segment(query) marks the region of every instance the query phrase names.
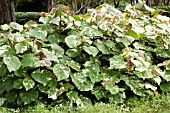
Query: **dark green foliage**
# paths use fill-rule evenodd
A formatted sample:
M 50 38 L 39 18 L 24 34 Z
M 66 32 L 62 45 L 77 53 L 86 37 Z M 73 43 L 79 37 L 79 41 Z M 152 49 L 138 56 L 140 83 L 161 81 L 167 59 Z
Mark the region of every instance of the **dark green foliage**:
M 15 8 L 16 12 L 36 12 L 47 11 L 47 4 L 48 0 L 15 0 Z
M 15 13 L 16 15 L 16 22 L 23 25 L 30 20 L 37 21 L 37 23 L 40 17 L 40 13 L 38 12 L 17 12 Z

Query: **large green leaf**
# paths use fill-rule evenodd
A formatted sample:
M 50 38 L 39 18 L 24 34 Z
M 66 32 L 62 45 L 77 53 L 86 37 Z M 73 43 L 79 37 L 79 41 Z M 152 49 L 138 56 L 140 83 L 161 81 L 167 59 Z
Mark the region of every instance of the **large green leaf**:
M 78 71 L 82 70 L 80 68 L 80 64 L 79 63 L 74 61 L 75 60 L 71 60 L 67 62 L 67 65 L 73 69 L 77 71 Z
M 145 32 L 143 27 L 141 27 L 139 23 L 134 19 L 129 19 L 129 22 L 132 26 L 131 30 L 133 31 L 127 31 L 129 32 L 133 32 L 129 34 L 132 34 L 132 37 L 137 40 L 138 38 L 137 34 L 138 35 L 141 34 Z M 133 33 L 134 32 L 136 33 Z M 136 35 L 137 36 L 135 36 L 135 35 Z
M 64 85 L 63 83 L 63 86 L 66 92 L 67 91 L 70 89 L 71 90 L 75 89 L 74 88 L 74 86 L 73 85 L 69 83 L 65 83 Z
M 78 15 L 73 14 L 72 17 L 76 20 L 82 22 L 82 18 Z
M 134 71 L 134 72 L 138 77 L 143 79 L 150 78 L 154 78 L 154 75 L 152 71 L 148 69 L 146 68 L 143 68 L 143 69 L 147 69 L 147 70 L 142 71 L 142 70 L 141 68 L 141 71 Z M 141 65 L 141 67 L 142 67 L 142 66 Z M 137 68 L 136 67 L 136 69 L 137 69 Z M 139 68 L 138 67 L 138 69 L 139 69 Z
M 21 53 L 22 53 L 28 49 L 27 45 L 23 43 L 18 43 L 15 45 L 16 53 L 16 54 Z
M 80 36 L 78 35 L 70 35 L 66 37 L 65 40 L 66 43 L 69 48 L 74 48 L 78 46 L 82 43 L 82 40 Z
M 49 98 L 50 98 L 54 100 L 58 99 L 57 98 L 57 95 L 59 91 L 57 88 L 51 88 L 47 91 L 48 97 Z
M 73 49 L 69 49 L 66 51 L 66 55 L 68 55 L 70 57 L 75 57 L 79 55 L 81 51 L 79 50 L 81 49 L 75 48 Z
M 35 21 L 31 20 L 27 22 L 24 24 L 25 29 L 26 28 L 34 28 L 38 26 L 38 23 Z
M 0 46 L 0 57 L 4 57 L 15 54 L 16 53 L 15 49 L 11 47 L 8 45 L 2 45 L 4 46 Z
M 102 98 L 106 98 L 107 92 L 104 87 L 100 86 L 96 86 L 96 88 L 95 86 L 91 92 L 93 92 L 91 93 L 95 95 L 98 100 L 100 100 Z
M 76 101 L 77 105 L 81 104 L 79 105 L 82 106 L 93 105 L 92 102 L 92 100 L 89 100 L 91 99 L 82 95 L 79 96 L 79 97 L 81 101 L 81 102 L 80 104 L 78 100 L 77 103 Z
M 23 79 L 19 78 L 16 80 L 15 81 L 13 87 L 17 89 L 21 89 L 23 86 Z
M 58 25 L 60 24 L 60 17 L 55 17 L 57 18 L 54 18 L 49 22 L 56 25 Z
M 155 30 L 156 28 L 155 27 L 151 25 L 148 25 L 145 27 L 146 31 L 145 33 L 147 38 L 152 39 L 156 39 L 156 38 L 158 35 Z
M 26 78 L 23 80 L 23 86 L 25 87 L 26 91 L 30 90 L 31 89 L 35 86 L 35 83 L 32 79 Z
M 94 43 L 100 51 L 104 54 L 110 54 L 110 50 L 109 49 L 105 44 L 105 43 L 98 39 L 94 42 Z
M 0 82 L 0 96 L 4 91 L 8 91 L 7 92 L 11 90 L 12 89 L 13 89 L 14 82 L 16 79 L 12 77 L 10 77 L 6 79 L 1 79 Z
M 87 53 L 91 55 L 96 56 L 98 53 L 99 52 L 97 48 L 93 46 L 83 46 L 83 48 Z
M 14 56 L 10 56 L 8 57 L 4 57 L 3 60 L 5 64 L 6 64 L 8 69 L 10 72 L 15 71 L 16 71 L 21 67 L 21 63 L 18 57 Z
M 32 90 L 34 89 L 27 91 L 21 91 L 19 95 L 21 99 L 24 104 L 24 105 L 29 104 L 34 101 L 36 101 L 39 95 L 39 94 L 38 90 Z
M 135 39 L 137 40 L 139 38 L 137 33 L 135 31 L 131 30 L 129 30 L 127 34 L 127 35 L 131 36 Z
M 170 91 L 170 87 L 168 86 L 170 86 L 170 82 L 166 82 L 168 83 L 164 83 L 160 85 L 161 90 L 164 92 L 169 92 Z
M 8 92 L 7 92 L 5 96 L 6 100 L 9 102 L 14 102 L 18 95 L 17 91 L 12 90 Z
M 116 38 L 117 43 L 118 42 L 122 42 L 125 46 L 126 47 L 128 47 L 131 43 L 128 39 L 124 37 L 125 38 Z
M 46 70 L 42 70 L 41 72 L 39 71 L 34 71 L 31 75 L 33 79 L 40 83 L 44 85 L 44 86 L 48 84 L 47 83 L 52 79 L 51 77 L 52 73 L 51 72 Z
M 23 60 L 22 58 L 21 63 L 22 67 L 36 67 L 40 66 L 41 63 L 38 57 L 33 55 L 34 54 L 25 54 L 22 56 Z
M 99 29 L 98 30 L 96 26 L 88 27 L 90 26 L 85 26 L 84 28 L 84 26 L 80 29 L 82 29 L 81 33 L 86 36 L 92 37 L 95 36 L 103 36 L 103 34 Z
M 21 32 L 22 30 L 23 32 L 23 25 L 17 24 L 19 23 L 11 22 L 10 24 L 11 28 L 12 28 Z
M 114 103 L 123 103 L 124 99 L 126 98 L 125 93 L 122 94 L 120 93 L 113 95 L 108 95 L 107 99 L 108 97 L 110 101 Z
M 54 73 L 58 79 L 58 81 L 60 81 L 68 78 L 70 74 L 71 71 L 70 68 L 61 64 L 56 64 L 55 66 L 54 64 L 53 71 Z
M 31 29 L 29 32 L 29 35 L 32 37 L 34 37 L 43 41 L 45 41 L 47 36 L 47 31 L 42 29 L 37 29 L 39 28 L 35 29 Z
M 88 91 L 93 89 L 94 83 L 93 83 L 86 78 L 87 75 L 86 75 L 82 73 L 76 73 L 72 75 L 71 74 L 71 78 L 76 87 L 81 91 Z
M 39 22 L 43 22 L 41 23 L 46 24 L 50 22 L 51 20 L 51 18 L 47 16 L 48 17 L 41 17 L 39 18 Z
M 64 49 L 60 46 L 59 45 L 54 43 L 55 44 L 51 44 L 51 47 L 54 51 L 55 49 L 55 51 L 57 55 L 57 56 L 61 56 L 64 55 Z
M 104 44 L 109 48 L 115 48 L 115 43 L 114 42 L 110 40 L 106 40 L 105 42 L 104 40 Z M 103 41 L 102 40 L 102 42 L 103 42 Z
M 42 48 L 42 51 L 46 57 L 46 59 L 53 61 L 57 61 L 58 63 L 58 58 L 54 51 L 49 51 L 48 49 L 44 48 Z
M 92 83 L 100 82 L 100 81 L 104 79 L 104 74 L 100 74 L 100 72 L 99 67 L 91 64 L 91 67 L 89 67 L 86 69 L 82 70 L 82 72 L 86 74 L 86 76 L 87 74 L 90 79 Z
M 115 94 L 119 93 L 120 89 L 117 85 L 114 85 L 111 81 L 109 84 L 108 82 L 105 86 L 105 89 L 110 91 L 110 93 L 114 95 Z
M 116 55 L 114 56 L 109 59 L 110 61 L 110 69 L 122 69 L 127 67 L 127 63 L 124 61 L 123 57 L 119 55 L 119 56 Z
M 71 91 L 66 94 L 69 99 L 73 101 L 77 100 L 78 98 L 78 92 L 74 91 Z
M 61 35 L 60 35 L 56 33 L 57 34 L 50 34 L 48 37 L 49 42 L 53 44 L 54 43 L 58 44 L 60 42 L 64 42 L 65 38 L 65 36 Z
M 124 79 L 125 82 L 127 86 L 129 86 L 133 92 L 137 95 L 142 96 L 146 96 L 147 92 L 146 93 L 146 89 L 144 89 L 145 84 L 141 82 L 141 80 L 134 76 L 132 76 L 128 78 L 126 77 L 128 76 L 125 76 L 123 77 L 127 79 Z

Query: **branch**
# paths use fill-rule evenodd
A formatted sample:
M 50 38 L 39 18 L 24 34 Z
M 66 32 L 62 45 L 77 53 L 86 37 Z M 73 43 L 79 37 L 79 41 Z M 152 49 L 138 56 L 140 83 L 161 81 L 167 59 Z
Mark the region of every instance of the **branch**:
M 87 0 L 85 4 L 86 5 L 81 5 L 81 9 L 80 7 L 79 10 L 74 13 L 76 14 L 80 13 L 80 12 L 84 7 L 89 5 L 91 3 L 87 1 L 89 0 Z

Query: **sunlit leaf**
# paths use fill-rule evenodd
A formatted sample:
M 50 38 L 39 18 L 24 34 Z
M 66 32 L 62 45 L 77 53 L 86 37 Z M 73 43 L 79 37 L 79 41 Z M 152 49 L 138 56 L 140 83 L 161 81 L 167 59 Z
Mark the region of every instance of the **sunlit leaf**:
M 4 57 L 3 60 L 5 64 L 6 64 L 8 69 L 10 72 L 15 71 L 16 71 L 21 67 L 21 63 L 18 57 L 14 56 L 10 56 L 8 57 Z
M 99 39 L 94 42 L 94 43 L 100 51 L 104 54 L 109 54 L 110 52 L 109 48 L 100 40 Z
M 34 37 L 43 41 L 45 41 L 47 36 L 47 31 L 42 29 L 33 29 L 35 30 L 31 29 L 29 32 L 30 36 L 33 37 Z
M 53 67 L 53 71 L 56 76 L 58 79 L 58 81 L 60 81 L 68 78 L 70 74 L 71 70 L 70 72 L 70 68 L 61 64 L 57 64 Z
M 23 43 L 18 43 L 15 45 L 16 53 L 16 54 L 21 53 L 22 53 L 27 50 L 27 45 Z
M 83 48 L 87 53 L 91 55 L 96 56 L 98 53 L 99 52 L 97 48 L 93 46 L 83 46 Z
M 76 87 L 81 91 L 88 91 L 93 89 L 94 84 L 86 78 L 84 74 L 82 73 L 76 73 L 73 75 L 71 75 L 71 78 Z
M 19 23 L 11 22 L 10 25 L 13 29 L 20 31 L 23 31 L 23 25 L 17 24 Z
M 66 37 L 65 40 L 66 44 L 71 48 L 74 48 L 78 46 L 82 43 L 82 41 L 80 37 L 81 36 L 75 35 L 70 35 Z
M 26 78 L 23 80 L 23 86 L 25 87 L 26 91 L 33 88 L 35 85 L 35 83 L 32 79 Z
M 58 62 L 58 58 L 54 51 L 49 51 L 48 49 L 44 48 L 42 48 L 42 52 L 43 52 L 47 60 L 56 61 Z
M 82 70 L 80 68 L 80 64 L 72 60 L 70 61 L 68 61 L 67 64 L 68 66 L 77 71 L 78 71 Z
M 77 100 L 78 96 L 78 92 L 72 91 L 71 91 L 66 94 L 69 99 L 73 101 Z
M 124 61 L 123 57 L 119 55 L 120 56 L 115 56 L 110 58 L 109 61 L 110 59 L 110 69 L 122 69 L 127 67 L 127 63 Z

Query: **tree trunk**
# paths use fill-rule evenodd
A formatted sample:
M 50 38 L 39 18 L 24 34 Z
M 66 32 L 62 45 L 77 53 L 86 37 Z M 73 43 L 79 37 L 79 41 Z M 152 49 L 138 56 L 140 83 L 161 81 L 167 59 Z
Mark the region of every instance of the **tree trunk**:
M 15 21 L 15 11 L 14 0 L 0 0 L 0 25 L 4 24 L 7 23 L 5 24 Z
M 56 6 L 57 0 L 48 0 L 47 9 L 48 12 L 50 12 L 52 8 Z

